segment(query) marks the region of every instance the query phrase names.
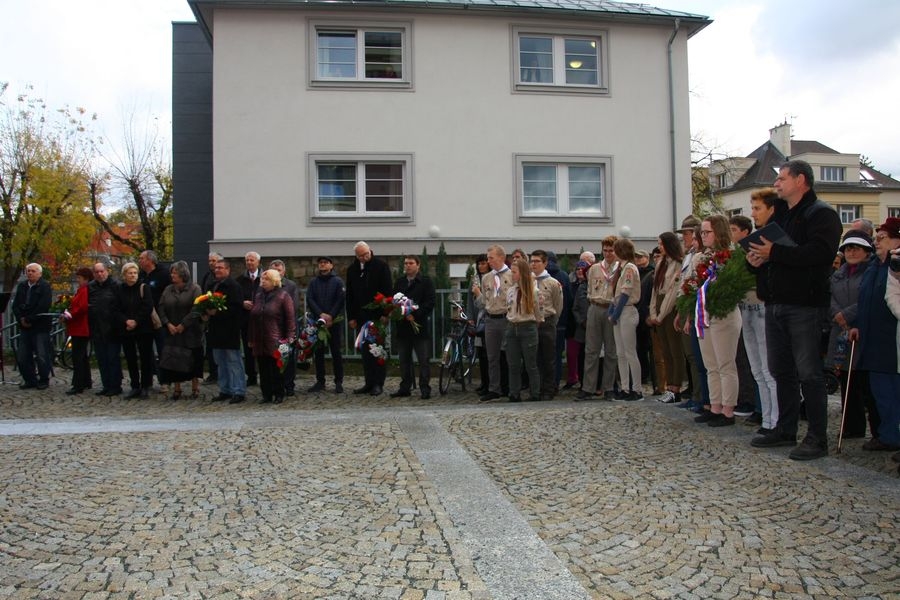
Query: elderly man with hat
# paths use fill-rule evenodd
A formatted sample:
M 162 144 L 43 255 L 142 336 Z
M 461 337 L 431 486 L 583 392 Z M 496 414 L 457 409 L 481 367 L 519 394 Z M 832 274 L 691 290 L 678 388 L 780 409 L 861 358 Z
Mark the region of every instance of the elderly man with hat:
M 341 349 L 342 345 L 342 327 L 334 327 L 334 319 L 343 313 L 345 304 L 345 285 L 342 279 L 334 273 L 332 257 L 322 256 L 317 259 L 318 275 L 310 281 L 307 290 L 306 302 L 308 313 L 314 318 L 324 320 L 330 333 L 328 345 L 333 365 L 334 387 L 336 393 L 343 393 L 343 378 L 344 374 Z M 314 352 L 316 383 L 307 390 L 313 393 L 325 390 L 325 349 L 319 345 Z
M 900 247 L 900 218 L 890 217 L 876 229 L 875 244 L 876 262 L 865 273 L 860 284 L 856 322 L 852 323 L 849 337 L 851 341 L 859 341 L 859 369 L 868 371 L 870 388 L 875 400 L 880 420 L 877 431 L 861 448 L 871 451 L 900 450 L 900 302 L 889 294 L 887 288 L 889 281 L 894 279 L 891 275 L 891 259 Z
M 829 310 L 831 328 L 825 366 L 836 371 L 841 387 L 841 397 L 846 398 L 844 438 L 863 438 L 866 433 L 866 410 L 869 410 L 869 423 L 873 436 L 877 437 L 879 422 L 878 413 L 869 389 L 868 373 L 858 368 L 859 353 L 854 353 L 852 366 L 850 362 L 850 345 L 848 341 L 849 322 L 856 322 L 860 284 L 866 271 L 874 265 L 872 239 L 864 230 L 852 229 L 845 233 L 839 248 L 844 258 L 844 263 L 831 277 L 831 302 Z M 848 374 L 852 369 L 852 384 L 847 390 Z

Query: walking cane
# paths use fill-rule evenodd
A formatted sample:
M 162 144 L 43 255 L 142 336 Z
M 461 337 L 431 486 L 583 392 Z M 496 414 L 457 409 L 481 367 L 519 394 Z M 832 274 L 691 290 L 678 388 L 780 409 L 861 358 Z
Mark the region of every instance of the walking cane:
M 851 343 L 850 356 L 847 368 L 847 380 L 845 386 L 845 391 L 842 406 L 842 412 L 837 449 L 838 455 L 841 451 L 843 434 L 847 409 L 847 405 L 850 387 L 850 381 L 852 370 L 852 364 L 856 342 L 854 339 Z

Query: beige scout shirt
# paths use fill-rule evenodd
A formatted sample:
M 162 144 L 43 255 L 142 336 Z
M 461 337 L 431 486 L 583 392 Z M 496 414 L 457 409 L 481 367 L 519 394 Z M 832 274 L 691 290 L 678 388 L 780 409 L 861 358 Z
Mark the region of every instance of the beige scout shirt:
M 680 290 L 682 270 L 681 264 L 675 260 L 667 259 L 667 265 L 665 274 L 661 285 L 659 289 L 654 285 L 649 308 L 649 314 L 650 318 L 661 321 L 665 319 L 675 306 L 675 302 Z M 659 308 L 657 311 L 657 304 L 659 304 Z
M 622 272 L 617 282 L 614 297 L 624 294 L 628 296 L 626 305 L 631 306 L 640 301 L 641 295 L 641 287 L 639 270 L 635 264 L 628 262 L 622 268 Z
M 519 289 L 518 285 L 513 285 L 507 292 L 506 300 L 507 308 L 507 320 L 511 323 L 517 323 L 534 322 L 541 323 L 543 320 L 539 305 L 539 294 L 537 284 L 532 288 L 534 311 L 529 313 L 523 312 L 519 303 L 516 302 Z
M 563 303 L 563 295 L 561 283 L 545 271 L 537 277 L 537 281 L 541 313 L 544 319 L 548 319 L 561 314 Z
M 610 265 L 604 260 L 593 264 L 587 272 L 587 287 L 586 292 L 588 300 L 593 304 L 608 305 L 612 302 L 613 296 L 612 281 L 620 265 L 618 261 Z
M 492 270 L 485 274 L 482 278 L 481 284 L 482 294 L 485 300 L 485 310 L 492 315 L 503 315 L 507 313 L 507 292 L 514 285 L 511 271 L 507 266 L 497 274 Z

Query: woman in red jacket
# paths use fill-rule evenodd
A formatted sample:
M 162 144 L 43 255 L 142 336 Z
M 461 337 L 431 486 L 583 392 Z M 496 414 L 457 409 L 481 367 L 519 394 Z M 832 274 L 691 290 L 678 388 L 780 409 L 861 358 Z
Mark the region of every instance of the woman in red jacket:
M 92 270 L 87 267 L 81 267 L 76 272 L 78 290 L 72 299 L 69 308 L 59 317 L 65 322 L 68 335 L 71 336 L 73 372 L 72 381 L 72 387 L 65 393 L 69 395 L 77 394 L 92 387 L 92 380 L 89 362 L 88 345 L 90 337 L 88 318 L 88 289 L 87 285 L 93 278 Z

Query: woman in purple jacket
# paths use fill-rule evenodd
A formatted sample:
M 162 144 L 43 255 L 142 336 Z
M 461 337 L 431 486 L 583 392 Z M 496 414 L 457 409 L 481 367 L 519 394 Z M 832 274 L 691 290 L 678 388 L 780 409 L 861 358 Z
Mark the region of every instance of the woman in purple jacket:
M 281 288 L 281 277 L 277 270 L 271 269 L 264 272 L 260 279 L 260 286 L 256 293 L 250 314 L 248 340 L 253 354 L 256 358 L 260 377 L 260 385 L 263 397 L 262 403 L 282 403 L 284 396 L 283 360 L 288 360 L 291 354 L 280 355 L 279 346 L 283 344 L 291 345 L 295 337 L 295 323 L 293 302 L 289 294 Z

